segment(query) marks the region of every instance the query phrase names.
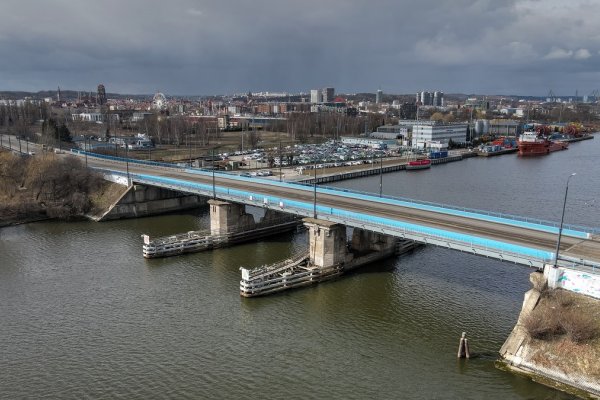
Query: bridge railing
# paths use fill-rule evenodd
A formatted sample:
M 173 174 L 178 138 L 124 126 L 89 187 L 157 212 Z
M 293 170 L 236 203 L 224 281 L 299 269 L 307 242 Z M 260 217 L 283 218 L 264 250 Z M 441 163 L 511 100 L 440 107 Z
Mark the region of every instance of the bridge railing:
M 496 212 L 413 199 L 403 197 L 384 195 L 380 197 L 373 193 L 350 189 L 327 186 L 318 186 L 318 192 L 324 194 L 328 191 L 334 191 L 338 194 L 342 192 L 352 198 L 388 203 L 414 208 L 418 206 L 429 211 L 446 213 L 480 219 L 484 216 L 493 222 L 505 223 L 510 221 L 524 223 L 519 225 L 535 229 L 542 227 L 556 228 L 551 233 L 557 233 L 560 224 L 556 222 L 537 218 L 519 216 L 513 214 Z M 257 177 L 245 177 L 233 172 L 215 171 L 215 175 L 248 182 L 262 181 L 271 185 L 296 189 L 301 188 L 313 188 L 312 184 L 297 182 L 281 182 L 274 180 Z M 170 163 L 164 163 L 146 160 L 128 159 L 132 163 L 167 168 L 173 168 L 193 174 L 199 174 L 207 176 L 213 174 L 212 170 L 182 166 Z M 563 224 L 563 234 L 579 237 L 600 234 L 600 228 L 594 228 L 572 224 Z M 127 158 L 97 154 L 87 152 L 88 156 L 121 162 L 126 162 Z M 86 152 L 76 149 L 71 149 L 72 153 L 86 154 Z

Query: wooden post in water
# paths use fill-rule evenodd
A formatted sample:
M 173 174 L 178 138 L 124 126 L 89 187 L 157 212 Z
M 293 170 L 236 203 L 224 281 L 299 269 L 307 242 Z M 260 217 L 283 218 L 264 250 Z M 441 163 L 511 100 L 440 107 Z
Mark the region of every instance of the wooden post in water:
M 460 358 L 465 358 L 467 353 L 466 350 L 467 345 L 466 332 L 462 332 L 462 335 L 460 339 L 458 352 L 457 357 Z
M 465 356 L 468 360 L 470 358 L 470 354 L 468 342 L 468 340 L 465 336 L 464 340 L 464 344 Z

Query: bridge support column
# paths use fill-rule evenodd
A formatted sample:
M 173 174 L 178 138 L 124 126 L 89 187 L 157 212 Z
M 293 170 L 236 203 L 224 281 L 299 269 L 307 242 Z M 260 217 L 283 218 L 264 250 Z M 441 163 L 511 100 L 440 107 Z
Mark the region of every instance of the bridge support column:
M 310 263 L 318 267 L 328 267 L 344 263 L 346 260 L 347 249 L 346 240 L 346 227 L 343 225 L 327 221 L 310 218 L 303 219 L 304 225 L 309 229 L 309 251 Z
M 397 241 L 395 237 L 358 228 L 354 228 L 352 236 L 351 249 L 354 253 L 362 254 L 374 251 L 383 252 L 394 252 Z
M 245 212 L 245 206 L 241 204 L 232 203 L 219 200 L 210 199 L 208 202 L 210 206 L 210 217 L 211 235 L 221 235 L 253 229 L 255 226 L 254 216 Z

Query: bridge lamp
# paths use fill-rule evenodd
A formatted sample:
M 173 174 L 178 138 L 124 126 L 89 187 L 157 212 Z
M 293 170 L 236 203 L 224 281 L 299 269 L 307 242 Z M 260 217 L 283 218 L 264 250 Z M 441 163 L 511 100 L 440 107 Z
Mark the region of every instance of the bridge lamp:
M 379 197 L 382 197 L 383 185 L 383 180 L 382 176 L 383 172 L 383 153 L 380 157 L 380 171 L 379 176 L 380 180 L 379 185 Z
M 563 226 L 564 217 L 565 213 L 567 197 L 568 194 L 569 182 L 572 177 L 576 175 L 576 173 L 573 173 L 568 177 L 565 190 L 562 213 L 558 236 L 554 262 L 553 267 L 555 268 L 559 267 L 557 265 L 558 261 L 559 251 Z
M 127 173 L 128 185 L 130 184 L 130 177 L 129 166 L 128 145 L 127 141 L 125 141 L 126 157 L 126 169 Z
M 313 200 L 313 218 L 317 220 L 317 168 L 316 160 L 315 158 L 314 167 L 314 172 L 313 193 L 314 193 Z
M 216 199 L 216 192 L 215 173 L 215 168 L 214 151 L 214 147 L 211 151 L 211 155 L 212 173 L 212 185 L 213 195 L 213 199 Z

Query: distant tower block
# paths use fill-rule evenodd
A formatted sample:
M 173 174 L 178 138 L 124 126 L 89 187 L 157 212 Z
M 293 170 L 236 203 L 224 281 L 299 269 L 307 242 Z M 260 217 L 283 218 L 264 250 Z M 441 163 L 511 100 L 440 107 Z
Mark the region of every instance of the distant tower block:
M 107 99 L 106 98 L 106 93 L 105 88 L 103 84 L 99 84 L 97 88 L 97 104 L 102 105 L 106 104 Z
M 382 97 L 383 93 L 381 89 L 379 90 L 377 90 L 376 95 L 376 102 L 375 100 L 376 104 L 377 104 L 381 103 L 382 99 Z
M 335 94 L 335 89 L 332 87 L 327 87 L 322 89 L 322 102 L 325 103 L 333 102 Z

